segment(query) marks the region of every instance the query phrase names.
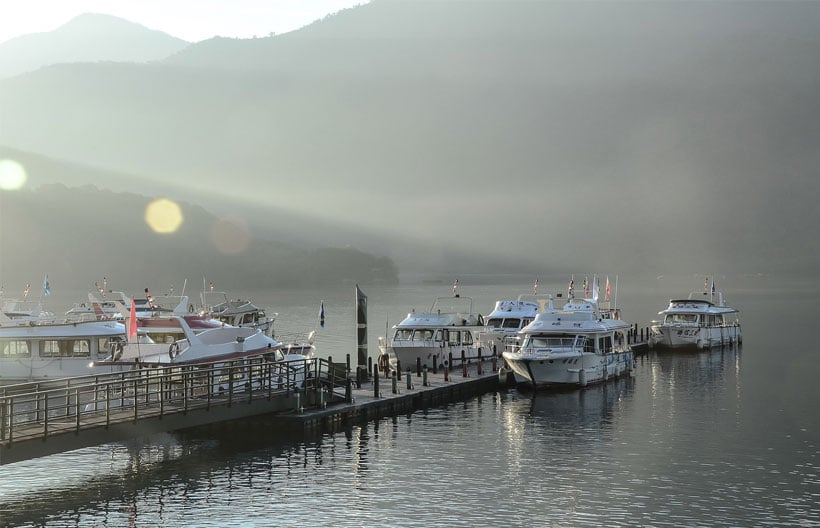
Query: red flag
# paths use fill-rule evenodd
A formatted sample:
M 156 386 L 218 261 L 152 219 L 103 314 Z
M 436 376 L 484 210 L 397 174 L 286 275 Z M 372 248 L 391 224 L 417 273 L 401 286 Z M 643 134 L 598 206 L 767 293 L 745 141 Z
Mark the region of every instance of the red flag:
M 135 303 L 132 296 L 129 318 L 128 331 L 128 337 L 129 341 L 133 338 L 137 336 L 137 323 Z
M 611 292 L 609 277 L 607 276 L 605 288 L 605 300 L 608 301 L 610 300 Z

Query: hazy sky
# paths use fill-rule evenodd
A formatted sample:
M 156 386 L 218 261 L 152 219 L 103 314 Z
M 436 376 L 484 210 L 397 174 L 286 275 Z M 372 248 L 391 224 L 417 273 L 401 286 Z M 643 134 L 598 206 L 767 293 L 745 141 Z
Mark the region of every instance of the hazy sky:
M 277 34 L 295 30 L 327 15 L 352 6 L 369 3 L 365 0 L 31 0 L 17 1 L 10 0 L 0 2 L 0 43 L 20 35 L 54 30 L 76 16 L 85 13 L 101 13 L 119 17 L 191 42 L 203 40 L 215 36 L 246 38 L 266 36 L 273 32 Z

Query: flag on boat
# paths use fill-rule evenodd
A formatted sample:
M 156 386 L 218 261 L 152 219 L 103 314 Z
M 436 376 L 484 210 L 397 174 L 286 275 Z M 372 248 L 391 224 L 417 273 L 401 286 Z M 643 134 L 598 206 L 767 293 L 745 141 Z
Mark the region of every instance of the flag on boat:
M 453 295 L 456 296 L 457 294 L 457 290 L 459 282 L 458 278 L 457 280 L 456 278 L 453 284 Z
M 50 282 L 49 284 L 48 274 L 46 274 L 44 278 L 43 290 L 45 296 L 49 296 L 51 295 Z
M 537 292 L 539 284 L 539 280 L 540 279 L 536 278 L 533 287 L 533 294 L 537 296 Z
M 599 295 L 599 286 L 597 274 L 593 276 L 592 291 L 592 299 L 596 302 L 598 301 Z
M 319 322 L 322 329 L 325 325 L 325 314 L 323 300 L 320 303 Z
M 23 293 L 24 299 L 27 298 L 28 295 L 30 290 L 30 283 L 27 283 Z
M 590 296 L 589 284 L 588 277 L 585 276 L 583 283 L 584 295 L 585 298 L 589 298 Z
M 711 289 L 711 293 L 713 296 L 716 292 L 716 289 L 714 280 L 712 280 Z
M 129 341 L 137 336 L 137 321 L 135 303 L 134 299 L 132 296 L 129 316 L 128 333 L 128 337 Z
M 605 300 L 609 302 L 611 295 L 611 288 L 610 283 L 608 275 L 607 277 L 605 287 Z
M 574 276 L 570 279 L 568 287 L 568 297 L 572 297 L 573 296 L 574 288 Z

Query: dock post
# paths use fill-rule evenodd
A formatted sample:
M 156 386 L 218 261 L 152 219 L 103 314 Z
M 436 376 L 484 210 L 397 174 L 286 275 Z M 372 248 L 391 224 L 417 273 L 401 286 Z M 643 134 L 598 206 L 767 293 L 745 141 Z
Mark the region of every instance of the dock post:
M 350 353 L 346 354 L 346 372 L 348 376 L 348 378 L 351 372 L 351 364 Z
M 401 381 L 402 375 L 401 363 L 400 360 L 397 359 L 396 366 L 396 371 L 398 380 Z
M 412 381 L 411 372 L 409 368 L 406 375 L 406 380 L 407 388 L 409 391 L 412 387 Z
M 378 370 L 378 366 L 377 365 L 373 367 L 373 382 L 374 396 L 375 398 L 379 398 L 379 380 L 380 374 Z
M 421 363 L 421 359 L 422 358 L 418 357 L 416 359 L 416 365 L 417 377 L 421 377 L 422 373 Z
M 461 352 L 461 360 L 463 375 L 464 378 L 468 377 L 467 366 L 467 364 L 465 356 L 465 352 L 463 349 Z
M 367 358 L 367 372 L 369 376 L 370 372 L 373 372 L 372 363 L 372 359 L 369 355 Z
M 433 374 L 437 374 L 438 354 L 433 354 L 432 359 L 432 370 Z
M 481 376 L 482 374 L 482 355 L 480 347 L 478 350 L 477 375 L 477 376 Z
M 425 387 L 429 386 L 428 379 L 428 372 L 427 367 L 425 364 L 423 371 L 423 386 Z M 447 372 L 447 368 L 445 365 L 445 379 L 446 381 Z
M 449 366 L 446 362 L 444 368 L 444 381 L 447 382 L 449 381 Z
M 396 371 L 393 371 L 391 376 L 392 388 L 392 393 L 394 394 L 398 394 L 397 379 L 397 375 Z
M 352 380 L 348 377 L 346 381 L 345 394 L 345 401 L 348 403 L 352 403 L 353 400 L 352 395 Z
M 495 355 L 493 355 L 492 360 L 492 370 L 493 372 L 497 372 L 497 356 Z

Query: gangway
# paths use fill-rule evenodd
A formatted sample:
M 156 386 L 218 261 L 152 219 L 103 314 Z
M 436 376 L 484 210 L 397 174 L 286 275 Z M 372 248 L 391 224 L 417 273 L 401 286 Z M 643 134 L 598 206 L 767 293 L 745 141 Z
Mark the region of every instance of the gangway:
M 349 369 L 321 358 L 311 358 L 288 361 L 271 361 L 266 353 L 229 362 L 204 363 L 181 366 L 144 366 L 121 372 L 18 384 L 0 387 L 0 465 L 106 443 L 124 440 L 157 432 L 169 431 L 268 413 L 295 412 L 344 400 L 350 393 Z

